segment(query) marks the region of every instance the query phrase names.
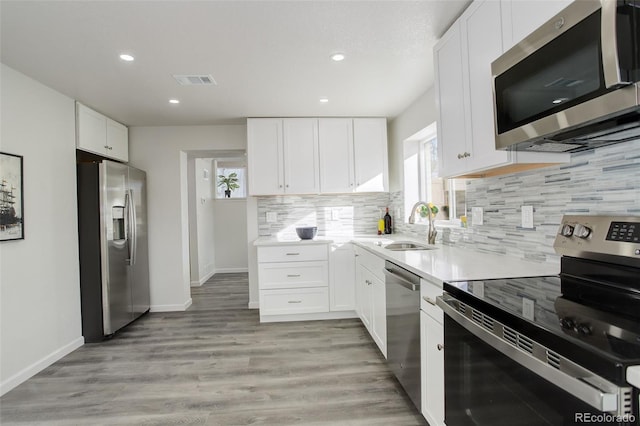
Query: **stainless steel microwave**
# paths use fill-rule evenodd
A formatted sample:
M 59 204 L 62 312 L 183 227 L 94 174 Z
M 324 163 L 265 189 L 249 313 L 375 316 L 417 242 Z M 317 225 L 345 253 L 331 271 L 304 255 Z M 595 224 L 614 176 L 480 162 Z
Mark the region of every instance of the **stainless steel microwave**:
M 526 151 L 555 152 L 574 152 L 619 142 L 640 138 L 640 23 L 640 0 L 575 0 L 574 2 L 492 63 L 496 148 Z

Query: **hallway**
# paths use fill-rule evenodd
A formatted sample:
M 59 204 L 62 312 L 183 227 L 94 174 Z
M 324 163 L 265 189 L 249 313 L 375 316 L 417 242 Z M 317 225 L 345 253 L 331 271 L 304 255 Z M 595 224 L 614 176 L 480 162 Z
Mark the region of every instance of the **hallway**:
M 192 288 L 193 304 L 187 312 L 150 313 L 123 330 L 114 339 L 98 344 L 87 344 L 0 398 L 0 424 L 6 425 L 224 425 L 424 425 L 424 421 L 403 393 L 365 329 L 357 319 L 287 323 L 259 324 L 258 310 L 247 310 L 248 282 L 247 273 L 215 275 L 201 287 Z

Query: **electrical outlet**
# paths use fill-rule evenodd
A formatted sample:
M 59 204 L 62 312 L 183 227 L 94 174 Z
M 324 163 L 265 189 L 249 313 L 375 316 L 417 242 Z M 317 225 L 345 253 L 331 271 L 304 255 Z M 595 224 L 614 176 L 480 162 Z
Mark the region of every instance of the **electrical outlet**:
M 472 207 L 472 225 L 474 226 L 483 225 L 483 208 L 481 207 Z
M 277 212 L 267 212 L 266 215 L 266 222 L 269 223 L 273 223 L 277 222 Z
M 534 300 L 529 299 L 527 298 L 523 298 L 522 301 L 523 306 L 522 309 L 523 317 L 524 317 L 529 320 L 533 321 L 534 319 L 534 310 L 535 304 Z
M 533 206 L 528 205 L 528 206 L 523 205 L 522 207 L 521 205 L 522 224 L 522 228 L 532 229 L 534 228 L 533 219 Z
M 480 281 L 478 281 L 473 283 L 472 293 L 479 298 L 484 298 L 484 282 Z

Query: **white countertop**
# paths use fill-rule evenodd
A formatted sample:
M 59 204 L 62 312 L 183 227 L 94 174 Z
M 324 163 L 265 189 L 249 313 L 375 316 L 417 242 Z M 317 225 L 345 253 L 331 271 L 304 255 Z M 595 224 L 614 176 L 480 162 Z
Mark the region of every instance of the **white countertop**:
M 303 240 L 293 237 L 286 238 L 271 236 L 260 237 L 253 242 L 255 246 L 293 245 L 298 244 L 307 245 L 351 242 L 385 259 L 393 262 L 428 280 L 443 281 L 454 281 L 551 275 L 559 274 L 560 265 L 548 262 L 544 263 L 529 261 L 503 255 L 482 253 L 466 248 L 437 244 L 433 250 L 397 251 L 386 250 L 384 246 L 395 241 L 412 241 L 425 244 L 425 241 L 400 234 L 381 235 L 372 235 L 325 237 L 317 237 L 312 240 Z
M 385 245 L 394 241 L 412 241 L 424 244 L 427 242 L 398 234 L 394 234 L 381 237 L 362 239 L 354 238 L 352 242 L 387 260 L 391 261 L 428 280 L 445 281 L 459 281 L 483 279 L 504 278 L 550 275 L 558 275 L 561 265 L 548 262 L 542 263 L 524 260 L 503 255 L 482 253 L 471 249 L 439 244 L 434 245 L 435 249 L 429 250 L 403 251 L 392 251 L 384 248 Z

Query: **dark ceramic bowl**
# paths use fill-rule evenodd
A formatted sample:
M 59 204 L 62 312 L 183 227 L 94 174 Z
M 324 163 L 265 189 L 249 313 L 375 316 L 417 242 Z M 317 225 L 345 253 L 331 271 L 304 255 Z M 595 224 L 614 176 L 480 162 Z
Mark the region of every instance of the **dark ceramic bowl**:
M 299 238 L 303 240 L 307 240 L 312 239 L 316 236 L 317 232 L 317 227 L 313 226 L 315 227 L 298 227 L 296 228 L 296 232 Z

